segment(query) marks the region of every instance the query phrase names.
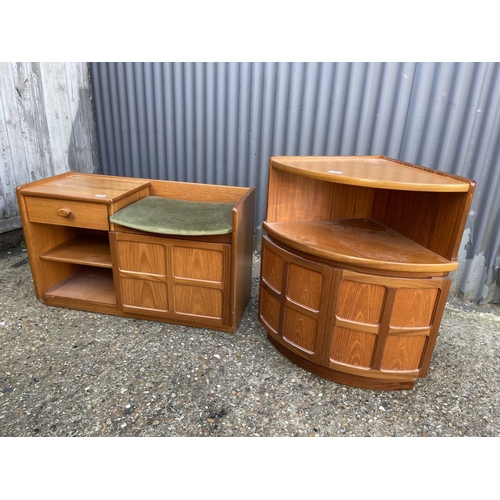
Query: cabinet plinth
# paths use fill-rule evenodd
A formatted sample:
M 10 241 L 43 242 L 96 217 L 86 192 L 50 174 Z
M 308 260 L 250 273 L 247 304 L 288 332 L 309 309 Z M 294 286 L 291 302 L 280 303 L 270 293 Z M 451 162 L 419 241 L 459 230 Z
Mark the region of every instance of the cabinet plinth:
M 270 159 L 267 214 L 263 226 L 268 235 L 263 237 L 258 316 L 271 341 L 281 353 L 303 368 L 322 377 L 344 384 L 365 388 L 388 390 L 412 388 L 416 379 L 427 375 L 451 281 L 447 274 L 457 268 L 457 253 L 475 188 L 474 181 L 383 157 L 274 157 Z
M 208 185 L 77 173 L 71 172 L 17 187 L 17 195 L 36 294 L 45 304 L 49 305 L 235 332 L 250 296 L 255 188 Z M 162 235 L 131 229 L 112 222 L 114 214 L 134 203 L 151 196 L 198 203 L 229 204 L 230 233 L 202 236 Z

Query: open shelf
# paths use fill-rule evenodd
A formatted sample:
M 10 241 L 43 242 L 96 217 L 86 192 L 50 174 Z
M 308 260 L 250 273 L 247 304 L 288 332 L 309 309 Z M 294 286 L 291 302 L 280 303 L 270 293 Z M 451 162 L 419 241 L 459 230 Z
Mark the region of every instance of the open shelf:
M 71 263 L 106 268 L 112 268 L 112 262 L 107 232 L 102 236 L 98 236 L 80 235 L 40 255 L 40 259 L 44 260 Z
M 55 299 L 59 299 L 78 300 L 108 306 L 116 306 L 116 298 L 112 271 L 107 269 L 84 266 L 80 272 L 74 274 L 65 280 L 53 287 L 44 294 L 44 298 Z
M 381 156 L 332 157 L 284 156 L 270 159 L 266 218 L 262 226 L 266 233 L 262 239 L 259 318 L 270 339 L 280 352 L 306 370 L 328 379 L 357 387 L 388 390 L 412 388 L 416 378 L 425 377 L 428 371 L 451 281 L 448 274 L 458 268 L 457 257 L 475 186 L 472 180 Z
M 339 264 L 393 271 L 416 272 L 448 272 L 456 269 L 458 264 L 448 260 L 390 229 L 372 219 L 360 218 L 353 219 L 276 222 L 272 223 L 264 222 L 263 227 L 273 238 L 297 250 L 314 256 L 331 260 Z
M 93 312 L 161 321 L 231 332 L 235 332 L 244 313 L 251 295 L 255 192 L 255 187 L 227 186 L 69 172 L 17 186 L 16 193 L 33 279 L 36 297 L 46 305 Z M 172 216 L 172 203 L 183 216 L 187 207 L 221 209 L 199 227 L 191 227 L 187 235 L 185 224 L 172 231 L 172 220 L 166 228 L 164 219 Z M 139 227 L 121 219 L 115 223 L 115 215 L 144 204 L 142 200 L 160 202 L 158 221 L 147 221 Z M 150 217 L 151 211 L 146 207 L 145 211 Z M 198 223 L 200 212 L 194 217 Z

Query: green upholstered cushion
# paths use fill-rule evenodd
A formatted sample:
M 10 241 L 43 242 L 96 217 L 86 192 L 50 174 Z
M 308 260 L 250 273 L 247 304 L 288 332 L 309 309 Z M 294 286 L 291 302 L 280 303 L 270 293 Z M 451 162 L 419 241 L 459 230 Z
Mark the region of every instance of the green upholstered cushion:
M 120 225 L 144 231 L 163 234 L 199 236 L 206 235 L 226 234 L 232 232 L 232 209 L 235 203 L 196 202 L 152 196 L 147 196 L 127 206 L 110 216 L 110 221 Z

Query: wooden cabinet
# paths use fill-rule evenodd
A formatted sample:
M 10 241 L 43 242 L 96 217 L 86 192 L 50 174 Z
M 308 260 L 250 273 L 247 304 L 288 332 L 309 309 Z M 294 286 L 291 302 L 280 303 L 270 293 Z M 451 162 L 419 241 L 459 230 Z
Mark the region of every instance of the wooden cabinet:
M 449 272 L 457 268 L 456 256 L 475 186 L 473 181 L 382 157 L 274 157 L 270 163 L 267 216 L 263 226 L 268 235 L 263 237 L 258 317 L 273 344 L 286 356 L 302 367 L 323 377 L 345 384 L 374 389 L 407 389 L 413 387 L 415 379 L 427 375 L 450 284 Z
M 215 328 L 229 325 L 231 261 L 231 246 L 228 244 L 188 241 L 178 239 L 126 234 L 114 232 L 111 236 L 111 245 L 116 258 L 115 271 L 118 301 L 124 312 L 139 314 L 152 315 L 180 323 L 192 324 L 197 322 L 202 326 L 210 325 Z
M 123 207 L 148 195 L 150 182 L 140 179 L 116 178 L 86 174 L 68 173 L 24 185 L 17 188 L 17 196 L 36 294 L 45 304 L 109 313 L 117 312 L 117 308 L 112 269 L 113 265 L 108 236 L 109 226 L 108 217 Z
M 17 195 L 34 283 L 36 296 L 48 305 L 190 325 L 235 332 L 250 297 L 254 220 L 254 188 L 207 185 L 87 174 L 68 173 L 17 187 Z M 110 218 L 120 210 L 148 196 L 207 203 L 231 203 L 231 231 L 227 234 L 203 236 L 160 235 L 132 229 L 110 222 Z

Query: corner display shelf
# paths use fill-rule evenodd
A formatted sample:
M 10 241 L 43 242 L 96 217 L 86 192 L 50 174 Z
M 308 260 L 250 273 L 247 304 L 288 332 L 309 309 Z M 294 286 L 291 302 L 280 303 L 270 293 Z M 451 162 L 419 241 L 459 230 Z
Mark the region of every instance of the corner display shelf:
M 234 332 L 243 314 L 250 296 L 254 219 L 254 188 L 236 187 L 141 179 L 70 172 L 17 187 L 17 196 L 36 294 L 47 305 L 167 322 Z M 147 231 L 127 226 L 127 211 L 136 207 L 148 216 Z M 176 229 L 170 226 L 177 206 Z M 206 217 L 214 212 L 210 225 Z M 157 219 L 151 219 L 151 212 L 157 213 Z M 197 225 L 195 232 L 185 230 Z
M 451 281 L 447 274 L 457 268 L 456 258 L 475 189 L 474 181 L 380 156 L 368 157 L 273 157 L 270 161 L 266 220 L 262 226 L 268 235 L 263 237 L 258 314 L 270 340 L 281 353 L 303 368 L 322 377 L 344 384 L 371 389 L 411 389 L 416 379 L 427 375 Z

